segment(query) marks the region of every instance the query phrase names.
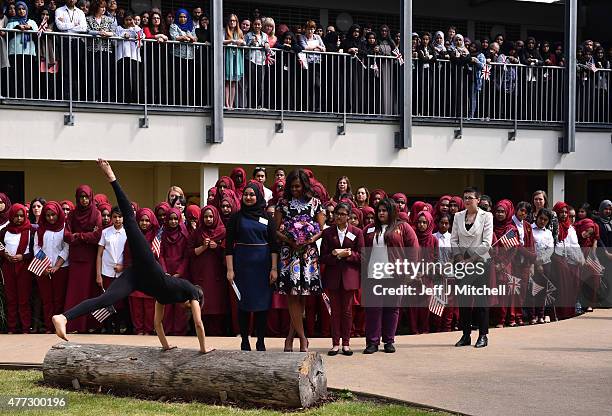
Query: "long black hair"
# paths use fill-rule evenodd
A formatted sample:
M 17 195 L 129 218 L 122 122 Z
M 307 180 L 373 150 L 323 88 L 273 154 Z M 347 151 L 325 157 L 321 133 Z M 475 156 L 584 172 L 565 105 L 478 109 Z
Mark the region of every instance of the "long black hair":
M 42 206 L 43 207 L 47 202 L 45 198 L 41 197 L 36 197 L 30 202 L 30 206 L 28 214 L 29 221 L 33 224 L 37 224 L 36 219 L 32 209 L 33 205 L 35 202 L 39 202 Z M 41 210 L 41 216 L 43 215 Z
M 302 188 L 303 195 L 305 200 L 308 201 L 313 197 L 313 192 L 311 186 L 310 179 L 302 169 L 296 169 L 291 171 L 287 177 L 283 197 L 286 201 L 290 201 L 293 197 L 291 191 L 291 185 L 296 179 L 300 181 Z
M 390 198 L 383 198 L 379 203 L 375 209 L 375 226 L 376 234 L 380 234 L 382 231 L 382 224 L 379 219 L 378 212 L 379 209 L 384 206 L 388 212 L 389 218 L 384 238 L 387 242 L 387 237 L 395 228 L 397 224 L 398 220 L 398 211 L 396 202 Z

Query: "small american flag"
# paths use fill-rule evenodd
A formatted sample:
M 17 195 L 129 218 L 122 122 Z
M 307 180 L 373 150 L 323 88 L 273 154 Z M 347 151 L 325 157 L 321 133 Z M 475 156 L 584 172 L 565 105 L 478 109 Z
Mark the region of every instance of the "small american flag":
M 392 52 L 393 54 L 396 58 L 397 59 L 400 66 L 404 65 L 405 62 L 403 57 L 398 47 L 396 47 Z
M 499 243 L 502 247 L 506 248 L 510 248 L 515 247 L 520 245 L 520 240 L 519 242 L 518 233 L 514 230 L 510 230 L 497 241 L 496 244 Z
M 34 256 L 34 257 L 27 269 L 37 276 L 41 276 L 45 271 L 47 269 L 52 266 L 51 262 L 42 249 Z
M 158 257 L 160 256 L 161 244 L 161 239 L 159 235 L 159 234 L 153 239 L 152 243 L 151 248 L 155 256 Z
M 491 72 L 491 65 L 487 64 L 486 63 L 483 67 L 481 74 L 481 78 L 484 80 L 488 81 L 490 80 Z
M 590 255 L 587 258 L 585 263 L 590 270 L 596 275 L 603 275 L 604 267 L 599 263 L 598 259 L 595 258 Z
M 327 294 L 326 293 L 322 293 L 322 298 L 326 307 L 328 311 L 328 312 L 330 316 L 332 312 L 331 309 L 331 303 L 329 298 Z
M 117 312 L 113 305 L 111 305 L 106 307 L 98 309 L 92 312 L 91 314 L 97 321 L 101 323 L 109 317 Z M 103 288 L 102 290 L 104 292 L 105 292 Z
M 48 28 L 48 15 L 45 15 L 42 20 L 37 33 L 39 38 Z
M 435 315 L 441 317 L 443 314 L 445 307 L 448 302 L 448 298 L 446 292 L 447 284 L 445 284 L 442 289 L 443 291 L 441 295 L 432 295 L 430 299 L 429 306 L 429 311 Z

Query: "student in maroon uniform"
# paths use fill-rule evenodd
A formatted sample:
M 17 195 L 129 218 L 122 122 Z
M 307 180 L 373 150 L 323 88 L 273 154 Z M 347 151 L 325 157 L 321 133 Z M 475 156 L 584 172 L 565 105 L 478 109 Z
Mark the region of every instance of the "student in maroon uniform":
M 420 258 L 427 262 L 434 263 L 438 261 L 439 257 L 439 247 L 437 238 L 433 235 L 434 223 L 433 217 L 429 211 L 422 211 L 416 214 L 416 233 L 419 244 L 421 257 Z M 415 300 L 415 306 L 409 309 L 409 312 L 411 332 L 418 334 L 428 333 L 430 330 L 429 320 L 430 322 L 429 303 L 429 296 L 418 296 Z M 417 289 L 420 293 L 422 286 L 432 287 L 435 276 L 424 274 L 420 280 L 420 284 L 417 284 Z
M 196 205 L 191 205 L 187 206 L 185 210 L 186 226 L 190 236 L 196 231 L 199 225 L 200 221 L 201 212 L 200 208 Z
M 242 195 L 242 193 L 247 184 L 247 180 L 246 171 L 241 167 L 236 167 L 230 172 L 230 177 L 234 184 L 234 189 L 237 195 Z
M 213 205 L 206 205 L 201 211 L 199 226 L 190 237 L 188 246 L 189 258 L 189 274 L 191 282 L 203 288 L 204 298 L 202 312 L 206 332 L 210 335 L 222 336 L 226 334 L 225 327 L 228 304 L 228 288 L 224 254 L 226 230 L 218 211 Z
M 532 268 L 536 260 L 536 256 L 532 228 L 527 219 L 531 213 L 531 204 L 527 202 L 523 201 L 517 204 L 515 208 L 515 213 L 512 217 L 513 222 L 517 229 L 521 245 L 517 248 L 518 252 L 513 262 L 513 275 L 520 279 L 520 290 L 518 294 L 514 294 L 512 298 L 512 308 L 511 313 L 514 317 L 514 326 L 522 326 L 528 317 L 523 317 L 523 310 L 527 297 L 527 290 Z
M 189 235 L 186 226 L 181 220 L 181 211 L 177 208 L 171 208 L 167 213 L 161 239 L 160 264 L 164 272 L 174 277 L 186 278 L 186 273 L 188 268 L 187 245 Z M 186 335 L 187 329 L 187 318 L 184 308 L 177 304 L 166 305 L 164 320 L 164 327 L 167 335 Z
M 15 333 L 20 322 L 22 333 L 33 333 L 31 326 L 31 313 L 30 298 L 32 286 L 32 278 L 27 268 L 33 256 L 33 249 L 30 243 L 32 231 L 32 226 L 27 216 L 25 206 L 21 204 L 13 204 L 8 212 L 9 223 L 0 233 L 0 241 L 6 248 L 0 253 L 3 259 L 1 268 L 5 283 L 5 293 L 7 304 L 7 321 L 9 334 Z
M 347 355 L 352 355 L 350 348 L 350 337 L 353 324 L 352 308 L 355 295 L 360 286 L 361 264 L 361 250 L 364 245 L 361 229 L 347 223 L 352 210 L 350 205 L 346 203 L 339 203 L 335 210 L 335 225 L 328 228 L 322 234 L 321 254 L 320 261 L 324 265 L 323 274 L 323 285 L 330 298 L 331 306 L 331 318 L 332 348 L 327 355 L 337 355 L 340 351 L 340 340 L 342 337 L 342 354 Z
M 398 211 L 401 213 L 405 213 L 407 214 L 409 213 L 408 206 L 408 201 L 406 195 L 402 193 L 395 193 L 392 197 L 393 199 L 396 203 L 398 207 Z
M 96 260 L 99 242 L 102 231 L 102 218 L 94 203 L 94 194 L 92 188 L 87 185 L 82 185 L 77 188 L 75 195 L 76 201 L 76 209 L 70 213 L 66 223 L 64 239 L 70 246 L 69 251 L 69 272 L 65 309 L 70 309 L 86 299 L 98 294 L 100 288 L 95 284 L 96 270 Z M 86 332 L 88 328 L 93 328 L 96 324 L 93 318 L 84 315 L 68 323 L 67 331 Z
M 134 333 L 138 335 L 153 334 L 154 330 L 155 299 L 147 295 L 140 291 L 134 291 L 129 297 L 129 303 Z M 143 234 L 150 247 L 153 248 L 153 243 L 159 231 L 159 224 L 152 210 L 148 208 L 141 208 L 136 213 L 136 221 L 140 230 Z M 154 250 L 155 260 L 159 260 Z M 126 245 L 126 252 L 129 252 L 129 247 Z
M 393 263 L 397 260 L 397 249 L 412 248 L 409 252 L 405 253 L 408 261 L 415 261 L 418 255 L 419 242 L 414 231 L 407 223 L 397 221 L 397 208 L 393 199 L 383 198 L 377 206 L 377 212 L 375 224 L 365 228 L 364 242 L 365 247 L 383 249 L 386 254 L 383 260 Z M 391 307 L 373 306 L 366 308 L 366 347 L 363 353 L 368 354 L 376 353 L 382 336 L 385 352 L 390 353 L 395 352 L 394 339 L 397 328 L 400 307 Z M 374 258 L 370 256 L 368 263 Z
M 46 333 L 52 333 L 53 327 L 51 321 L 52 316 L 62 312 L 64 307 L 68 274 L 68 261 L 69 246 L 63 239 L 66 216 L 59 203 L 50 200 L 43 207 L 36 236 L 34 242 L 34 254 L 42 249 L 51 262 L 51 265 L 37 281 L 42 301 Z

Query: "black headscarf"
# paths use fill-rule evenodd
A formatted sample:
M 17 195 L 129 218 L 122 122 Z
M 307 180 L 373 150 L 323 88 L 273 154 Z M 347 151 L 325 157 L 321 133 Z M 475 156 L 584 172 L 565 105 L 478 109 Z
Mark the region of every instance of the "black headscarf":
M 262 217 L 266 217 L 265 212 L 266 202 L 263 193 L 263 188 L 260 183 L 250 182 L 244 189 L 252 189 L 256 196 L 256 202 L 253 206 L 248 206 L 245 204 L 243 199 L 241 199 L 241 207 L 240 212 L 242 216 L 256 220 Z

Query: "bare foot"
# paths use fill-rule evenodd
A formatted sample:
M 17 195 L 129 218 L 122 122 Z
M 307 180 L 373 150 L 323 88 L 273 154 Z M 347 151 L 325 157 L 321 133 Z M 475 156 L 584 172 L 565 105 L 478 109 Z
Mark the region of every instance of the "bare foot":
M 98 166 L 103 172 L 107 178 L 109 182 L 112 182 L 116 180 L 116 177 L 110 165 L 106 160 L 100 158 L 96 161 Z
M 52 322 L 55 328 L 55 332 L 57 336 L 66 341 L 68 341 L 67 337 L 66 336 L 66 330 L 67 318 L 63 315 L 54 315 L 52 318 Z

